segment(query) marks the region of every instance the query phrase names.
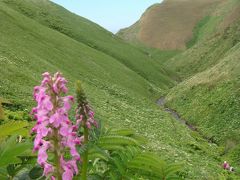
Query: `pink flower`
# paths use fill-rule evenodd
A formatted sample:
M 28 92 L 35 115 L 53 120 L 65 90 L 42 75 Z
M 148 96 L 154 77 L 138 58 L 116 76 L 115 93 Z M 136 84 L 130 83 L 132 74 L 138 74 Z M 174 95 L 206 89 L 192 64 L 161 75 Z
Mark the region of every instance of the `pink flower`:
M 61 162 L 58 167 L 61 167 L 63 171 L 61 175 L 64 180 L 71 180 L 73 177 L 73 175 L 78 173 L 77 165 L 77 161 L 80 161 L 80 156 L 75 146 L 81 144 L 80 139 L 77 135 L 77 130 L 80 124 L 73 125 L 68 116 L 68 112 L 75 99 L 71 96 L 66 96 L 62 97 L 61 95 L 67 93 L 66 81 L 60 73 L 56 73 L 53 78 L 49 73 L 43 73 L 43 79 L 41 85 L 34 88 L 34 98 L 38 105 L 32 109 L 32 115 L 36 118 L 37 122 L 35 126 L 33 127 L 32 132 L 37 134 L 34 140 L 34 151 L 38 151 L 38 157 L 37 161 L 44 169 L 44 175 L 47 176 L 61 172 L 59 170 L 55 172 L 56 168 L 48 162 L 48 153 L 50 152 L 59 158 Z M 66 163 L 63 157 L 69 148 L 72 158 Z M 56 178 L 52 175 L 51 178 L 53 180 Z M 53 146 L 57 145 L 57 147 Z
M 63 136 L 68 136 L 70 130 L 69 129 L 67 126 L 62 126 L 60 129 L 60 134 Z
M 91 124 L 88 120 L 86 123 L 87 128 L 90 129 L 91 128 Z
M 54 169 L 52 165 L 51 164 L 45 163 L 44 166 L 44 172 L 43 172 L 45 176 L 47 176 L 51 173 L 54 172 Z
M 46 167 L 44 166 L 47 160 L 48 156 L 47 151 L 46 153 L 46 149 L 42 148 L 39 148 L 38 157 L 38 161 L 37 159 L 38 164 L 41 164 L 39 165 Z
M 71 109 L 71 105 L 74 101 L 74 100 L 73 96 L 67 96 L 63 98 L 63 100 L 64 106 L 63 106 L 66 111 L 70 110 Z
M 73 173 L 71 169 L 68 169 L 63 173 L 62 178 L 64 180 L 72 180 L 73 176 Z
M 74 173 L 74 174 L 78 174 L 78 169 L 77 164 L 75 160 L 72 160 L 68 161 L 68 163 L 69 164 L 72 169 L 73 167 Z
M 73 160 L 65 161 L 63 158 L 62 156 L 60 162 L 62 167 L 64 171 L 62 178 L 65 180 L 65 179 L 67 180 L 71 180 L 74 174 L 78 174 L 78 168 L 76 162 L 76 160 Z
M 89 111 L 89 116 L 90 118 L 94 118 L 94 112 L 93 111 Z

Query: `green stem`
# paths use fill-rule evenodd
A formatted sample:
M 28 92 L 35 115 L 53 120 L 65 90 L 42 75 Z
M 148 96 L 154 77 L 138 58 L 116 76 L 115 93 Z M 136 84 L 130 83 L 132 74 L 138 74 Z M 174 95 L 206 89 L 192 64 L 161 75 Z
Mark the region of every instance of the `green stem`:
M 88 138 L 89 134 L 88 129 L 86 125 L 86 119 L 84 122 L 84 141 L 83 145 L 84 143 L 85 147 L 86 148 L 84 153 L 83 154 L 82 170 L 81 175 L 81 179 L 83 180 L 87 180 L 87 176 L 88 162 L 88 150 L 87 146 L 88 142 Z
M 61 166 L 60 157 L 61 156 L 59 144 L 58 133 L 57 129 L 54 129 L 54 150 L 55 162 L 56 168 L 55 172 L 56 178 L 58 180 L 62 180 L 62 170 Z
M 53 129 L 53 139 L 52 139 L 53 141 L 54 149 L 53 151 L 55 163 L 55 168 L 56 168 L 54 173 L 56 177 L 57 180 L 62 180 L 62 171 L 63 173 L 60 160 L 61 156 L 60 143 L 58 132 L 58 130 L 56 128 L 52 127 Z M 57 100 L 57 96 L 53 91 L 51 95 L 52 99 L 52 102 L 54 106 L 53 111 L 54 114 L 56 111 L 57 105 L 58 107 Z

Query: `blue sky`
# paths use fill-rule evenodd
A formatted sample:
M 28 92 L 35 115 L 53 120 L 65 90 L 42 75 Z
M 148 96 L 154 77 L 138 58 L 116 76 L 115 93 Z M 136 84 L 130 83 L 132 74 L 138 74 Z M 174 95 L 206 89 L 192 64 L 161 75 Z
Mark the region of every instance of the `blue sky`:
M 153 4 L 161 2 L 163 0 L 51 0 L 54 2 L 61 5 L 67 9 L 94 22 L 115 33 L 120 29 L 131 25 L 139 19 L 142 14 L 147 8 Z

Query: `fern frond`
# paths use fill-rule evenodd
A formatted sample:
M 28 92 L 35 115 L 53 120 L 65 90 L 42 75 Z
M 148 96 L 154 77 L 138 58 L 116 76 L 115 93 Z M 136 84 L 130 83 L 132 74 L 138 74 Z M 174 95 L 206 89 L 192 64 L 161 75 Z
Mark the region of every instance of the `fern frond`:
M 123 161 L 120 161 L 122 160 L 118 157 L 114 157 L 116 158 L 112 158 L 112 162 L 113 164 L 120 173 L 121 174 L 123 175 L 125 171 L 125 167 L 123 165 Z
M 176 179 L 176 172 L 179 171 L 180 167 L 179 165 L 172 164 L 168 164 L 153 153 L 145 152 L 141 145 L 146 143 L 146 139 L 143 138 L 134 134 L 134 131 L 127 129 L 118 129 L 120 130 L 112 129 L 104 130 L 105 131 L 99 133 L 94 144 L 96 146 L 100 149 L 104 150 L 104 152 L 108 152 L 108 161 L 106 161 L 107 168 L 104 172 L 103 176 L 107 179 L 111 179 L 115 180 L 122 179 L 132 179 L 130 180 L 139 179 L 151 179 L 155 180 L 164 179 L 168 180 L 172 179 Z M 98 154 L 98 151 L 94 152 L 96 154 L 95 158 L 105 159 L 102 157 L 102 153 Z
M 6 179 L 6 178 L 8 175 L 7 169 L 5 168 L 0 167 L 0 179 Z
M 109 135 L 111 136 L 102 137 L 100 138 L 98 143 L 100 146 L 103 145 L 107 144 L 116 145 L 129 145 L 127 146 L 132 145 L 138 146 L 140 145 L 139 142 L 138 142 L 134 139 L 130 137 L 121 136 L 117 135 Z
M 165 166 L 165 162 L 160 159 L 159 158 L 159 157 L 154 154 L 146 152 L 143 152 L 139 154 L 135 157 L 134 161 L 144 162 L 145 165 L 150 165 L 154 167 L 154 166 L 156 167 Z
M 29 130 L 25 127 L 28 127 L 29 126 L 28 122 L 24 121 L 10 121 L 0 126 L 0 139 L 10 135 L 21 135 L 25 136 L 29 134 Z
M 159 179 L 163 179 L 162 178 L 164 175 L 160 168 L 156 168 L 155 166 L 148 166 L 150 165 L 143 163 L 145 162 L 136 161 L 132 161 L 134 162 L 130 162 L 128 166 L 129 169 L 133 171 L 137 171 L 141 173 L 142 175 L 142 173 L 147 174 L 151 174 L 149 175 L 159 177 Z
M 129 129 L 113 129 L 109 131 L 109 134 L 114 135 L 127 136 L 131 136 L 135 134 L 135 132 L 133 130 Z
M 98 144 L 99 147 L 105 150 L 111 151 L 124 150 L 124 147 L 120 145 L 116 145 L 106 144 Z
M 21 143 L 17 143 L 16 140 L 16 136 L 13 136 L 11 137 L 2 143 L 1 142 L 0 149 L 0 167 L 4 167 L 8 165 L 9 163 L 14 164 L 19 163 L 22 161 L 17 157 L 24 153 L 29 150 L 29 152 L 32 146 L 32 143 L 27 142 Z
M 152 153 L 148 152 L 142 152 L 141 149 L 134 147 L 128 147 L 123 150 L 114 152 L 111 154 L 112 158 L 110 164 L 111 162 L 114 164 L 110 165 L 119 171 L 119 175 L 120 173 L 123 177 L 127 173 L 134 175 L 138 175 L 144 177 L 151 177 L 151 179 L 174 179 L 175 175 L 176 172 L 179 171 L 180 167 L 179 165 L 171 164 L 168 165 L 165 161 L 161 160 L 158 156 Z
M 166 175 L 166 177 L 169 177 L 173 175 L 177 172 L 181 170 L 182 165 L 180 164 L 171 164 L 167 165 L 164 171 L 164 172 Z
M 89 160 L 92 160 L 93 161 L 98 158 L 105 161 L 108 161 L 110 157 L 108 153 L 106 151 L 99 148 L 95 146 L 94 146 L 90 148 L 89 147 L 88 154 Z
M 136 141 L 143 145 L 146 145 L 148 141 L 145 137 L 137 135 L 133 135 L 130 137 L 136 140 Z

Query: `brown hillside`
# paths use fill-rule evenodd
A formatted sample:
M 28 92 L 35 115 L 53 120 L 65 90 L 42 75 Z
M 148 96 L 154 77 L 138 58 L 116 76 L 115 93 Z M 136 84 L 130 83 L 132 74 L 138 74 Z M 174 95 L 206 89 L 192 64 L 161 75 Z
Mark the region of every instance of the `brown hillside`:
M 143 15 L 139 21 L 132 26 L 128 28 L 122 30 L 117 34 L 124 39 L 130 41 L 139 41 L 149 46 L 161 49 L 186 49 L 186 43 L 191 39 L 193 34 L 193 30 L 196 24 L 205 16 L 210 13 L 212 8 L 214 8 L 216 4 L 223 0 L 166 0 L 160 4 L 156 4 L 149 8 L 147 10 Z

